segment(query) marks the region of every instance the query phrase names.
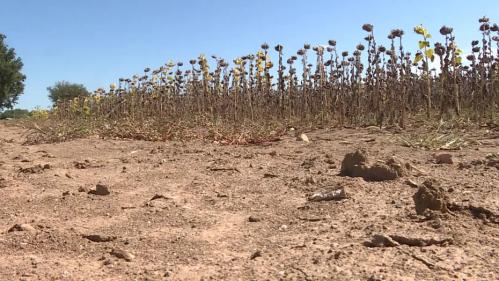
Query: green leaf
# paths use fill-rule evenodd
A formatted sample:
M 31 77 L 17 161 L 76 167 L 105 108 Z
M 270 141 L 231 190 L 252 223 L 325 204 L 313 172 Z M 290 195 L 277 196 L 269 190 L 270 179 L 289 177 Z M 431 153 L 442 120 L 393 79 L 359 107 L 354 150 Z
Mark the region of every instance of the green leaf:
M 434 57 L 434 51 L 431 47 L 429 50 L 428 48 L 425 52 L 426 57 L 430 58 Z M 432 60 L 433 62 L 433 59 Z
M 427 41 L 419 41 L 419 48 L 422 49 L 426 47 L 429 47 L 429 42 Z
M 417 53 L 414 60 L 414 64 L 415 62 L 416 64 L 420 62 L 423 58 L 422 54 L 418 53 Z

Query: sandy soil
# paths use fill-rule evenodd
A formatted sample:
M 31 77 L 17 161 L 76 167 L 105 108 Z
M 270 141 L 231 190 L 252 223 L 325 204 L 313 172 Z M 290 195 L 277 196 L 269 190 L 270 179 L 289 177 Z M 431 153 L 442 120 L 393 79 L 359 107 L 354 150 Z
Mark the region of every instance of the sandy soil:
M 226 146 L 196 142 L 158 142 L 102 140 L 97 137 L 54 144 L 22 145 L 26 131 L 0 123 L 0 280 L 463 280 L 499 280 L 499 174 L 497 168 L 486 164 L 486 154 L 499 151 L 499 140 L 482 130 L 475 133 L 479 143 L 451 153 L 454 164 L 435 164 L 434 151 L 403 147 L 397 141 L 397 134 L 373 129 L 349 129 L 307 132 L 310 143 L 298 141 L 291 135 L 264 146 Z M 394 156 L 418 169 L 397 180 L 373 182 L 338 175 L 344 154 L 365 146 L 372 161 Z M 413 196 L 419 188 L 406 184 L 408 179 L 418 184 L 429 178 L 439 179 L 450 201 L 464 208 L 432 216 L 417 216 Z M 436 245 L 381 247 L 367 247 L 364 243 L 376 234 L 399 235 L 408 238 L 445 239 L 449 242 Z M 309 201 L 308 197 L 315 192 L 340 188 L 345 189 L 348 198 L 336 201 Z M 108 187 L 111 194 L 99 195 L 93 191 L 99 182 Z M 465 208 L 470 205 L 484 208 L 490 212 L 474 213 Z

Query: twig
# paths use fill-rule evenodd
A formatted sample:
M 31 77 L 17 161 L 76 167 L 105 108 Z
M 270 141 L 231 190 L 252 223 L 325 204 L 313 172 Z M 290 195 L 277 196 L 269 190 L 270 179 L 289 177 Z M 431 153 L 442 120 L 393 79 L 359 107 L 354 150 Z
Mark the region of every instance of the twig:
M 213 167 L 208 169 L 211 171 L 235 171 L 241 173 L 239 169 L 234 167 L 228 168 L 219 168 Z

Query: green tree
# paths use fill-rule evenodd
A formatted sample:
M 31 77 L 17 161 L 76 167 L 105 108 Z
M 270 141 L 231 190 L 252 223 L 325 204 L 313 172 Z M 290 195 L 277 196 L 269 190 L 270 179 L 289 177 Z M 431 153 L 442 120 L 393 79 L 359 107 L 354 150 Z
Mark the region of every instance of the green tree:
M 12 108 L 24 90 L 24 80 L 27 78 L 21 72 L 23 65 L 22 60 L 18 57 L 17 57 L 14 49 L 7 46 L 3 40 L 7 37 L 0 33 L 0 110 L 7 108 Z
M 50 100 L 55 104 L 59 101 L 68 100 L 72 99 L 76 97 L 80 97 L 89 96 L 90 94 L 86 88 L 81 84 L 72 83 L 65 81 L 61 81 L 56 83 L 53 87 L 48 87 L 49 95 Z
M 5 119 L 10 118 L 14 119 L 23 118 L 29 116 L 30 112 L 29 110 L 23 109 L 13 109 L 11 110 L 6 110 L 1 113 L 0 114 L 0 119 Z

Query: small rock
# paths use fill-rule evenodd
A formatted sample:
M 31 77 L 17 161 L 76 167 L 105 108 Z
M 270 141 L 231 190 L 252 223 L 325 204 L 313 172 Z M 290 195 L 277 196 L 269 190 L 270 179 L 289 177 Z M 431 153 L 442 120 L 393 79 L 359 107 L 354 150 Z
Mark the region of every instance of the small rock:
M 248 221 L 251 222 L 259 222 L 262 220 L 258 217 L 254 216 L 249 216 Z
M 0 188 L 6 188 L 7 186 L 7 180 L 4 178 L 0 177 Z
M 73 163 L 75 168 L 80 169 L 86 169 L 90 167 L 91 165 L 90 161 L 86 159 L 87 160 L 81 161 L 76 161 Z
M 49 169 L 51 168 L 50 164 L 45 164 L 43 165 L 39 164 L 34 166 L 26 168 L 20 168 L 19 172 L 20 171 L 22 173 L 26 173 L 35 174 L 42 173 L 44 170 Z
M 128 262 L 131 262 L 135 257 L 134 255 L 124 250 L 118 249 L 114 249 L 109 253 L 112 255 L 120 259 L 123 259 Z
M 277 229 L 280 231 L 286 231 L 288 228 L 288 226 L 286 225 L 282 225 Z
M 70 194 L 70 192 L 68 191 L 64 191 L 62 194 L 63 198 L 65 196 L 69 196 Z
M 85 238 L 93 242 L 108 242 L 116 240 L 117 238 L 116 236 L 112 236 L 97 234 L 92 234 L 90 235 L 83 235 L 83 238 Z
M 307 135 L 303 133 L 299 135 L 297 139 L 298 140 L 300 140 L 306 143 L 309 143 L 310 141 Z
M 16 224 L 7 231 L 9 232 L 21 231 L 30 232 L 36 232 L 36 229 L 32 226 L 29 224 Z
M 105 196 L 110 194 L 110 190 L 108 186 L 104 184 L 100 183 L 99 182 L 96 186 L 96 189 L 94 190 L 89 191 L 89 193 L 96 195 Z
M 435 155 L 435 159 L 437 164 L 451 164 L 455 163 L 453 161 L 452 154 L 446 153 L 441 153 L 443 154 L 439 154 Z

